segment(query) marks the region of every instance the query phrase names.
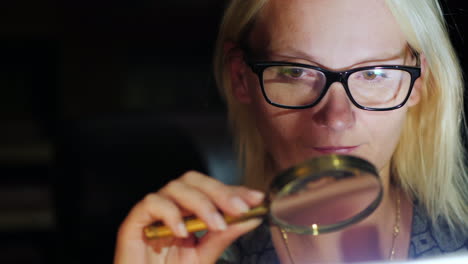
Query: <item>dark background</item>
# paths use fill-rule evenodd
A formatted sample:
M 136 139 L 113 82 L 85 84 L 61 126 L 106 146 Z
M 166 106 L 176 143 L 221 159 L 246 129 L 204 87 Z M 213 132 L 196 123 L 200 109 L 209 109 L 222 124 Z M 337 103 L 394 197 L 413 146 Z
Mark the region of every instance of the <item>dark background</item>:
M 189 169 L 196 169 L 216 176 L 229 183 L 235 183 L 235 162 L 231 152 L 229 135 L 226 131 L 225 109 L 215 87 L 211 67 L 213 48 L 219 22 L 226 0 L 188 0 L 166 1 L 153 0 L 53 1 L 16 0 L 0 2 L 0 263 L 111 263 L 116 228 L 132 205 L 148 192 L 155 190 L 172 178 Z M 453 41 L 465 69 L 467 61 L 466 42 L 463 38 L 467 30 L 466 22 L 467 10 L 455 1 L 450 0 L 443 2 Z

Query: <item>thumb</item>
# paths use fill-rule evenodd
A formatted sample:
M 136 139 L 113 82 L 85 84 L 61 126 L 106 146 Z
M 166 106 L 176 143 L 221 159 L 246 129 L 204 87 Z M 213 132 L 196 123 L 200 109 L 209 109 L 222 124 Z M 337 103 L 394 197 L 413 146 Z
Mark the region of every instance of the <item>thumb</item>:
M 198 247 L 198 253 L 200 257 L 202 263 L 215 263 L 227 247 L 235 240 L 242 235 L 256 228 L 262 223 L 263 219 L 259 218 L 254 218 L 247 221 L 230 225 L 229 225 L 225 231 L 210 232 L 208 233 L 200 239 Z

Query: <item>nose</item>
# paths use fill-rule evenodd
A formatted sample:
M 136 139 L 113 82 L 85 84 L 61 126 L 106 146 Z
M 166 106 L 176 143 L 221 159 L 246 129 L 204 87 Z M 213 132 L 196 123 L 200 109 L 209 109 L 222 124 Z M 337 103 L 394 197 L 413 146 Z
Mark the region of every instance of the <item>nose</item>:
M 343 131 L 348 129 L 354 126 L 355 122 L 355 117 L 352 103 L 348 97 L 344 88 L 341 83 L 335 82 L 330 87 L 325 96 L 316 108 L 318 111 L 314 113 L 314 120 L 319 126 L 328 128 L 330 130 L 337 132 Z

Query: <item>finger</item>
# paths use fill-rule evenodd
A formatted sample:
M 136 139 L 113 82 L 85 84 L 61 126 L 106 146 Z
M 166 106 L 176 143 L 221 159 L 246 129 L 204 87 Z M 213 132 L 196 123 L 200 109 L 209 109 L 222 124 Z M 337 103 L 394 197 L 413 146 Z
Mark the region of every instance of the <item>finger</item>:
M 234 186 L 235 190 L 234 190 L 236 194 L 240 196 L 250 207 L 260 205 L 264 200 L 265 196 L 263 192 L 256 190 L 250 189 L 246 187 L 242 186 Z
M 160 238 L 152 240 L 147 241 L 146 243 L 151 249 L 152 247 L 153 252 L 160 254 L 164 251 L 163 250 L 168 248 L 172 246 L 176 240 L 176 238 L 174 237 L 163 237 L 165 238 Z
M 114 263 L 117 264 L 142 263 L 146 263 L 147 254 L 143 254 L 151 247 L 148 247 L 148 242 L 143 236 L 143 228 L 148 225 L 157 220 L 165 219 L 164 217 L 160 217 L 158 212 L 164 211 L 168 212 L 172 211 L 170 207 L 164 206 L 164 202 L 158 201 L 157 195 L 151 194 L 134 206 L 118 230 L 118 236 L 114 258 Z M 180 221 L 182 220 L 170 220 L 170 217 L 165 220 L 167 223 Z M 149 254 L 152 256 L 159 258 L 164 254 Z M 176 216 L 175 218 L 181 218 Z
M 180 179 L 185 183 L 197 189 L 211 198 L 218 208 L 219 208 L 225 213 L 230 215 L 237 216 L 248 211 L 251 206 L 258 205 L 262 201 L 264 197 L 263 193 L 249 189 L 245 187 L 235 186 L 237 187 L 226 185 L 217 180 L 196 172 L 188 172 Z
M 135 239 L 141 239 L 142 233 L 142 229 L 146 226 L 151 224 L 157 221 L 161 221 L 170 228 L 176 237 L 187 237 L 188 233 L 183 222 L 183 219 L 179 207 L 172 201 L 158 194 L 153 193 L 148 195 L 132 209 L 128 216 L 122 225 L 122 228 L 127 229 L 131 229 L 131 235 Z
M 172 247 L 181 247 L 192 248 L 196 246 L 196 244 L 197 238 L 193 234 L 188 236 L 188 238 L 180 238 L 170 237 L 160 238 L 148 241 L 146 245 L 150 246 L 155 253 L 161 253 L 164 249 Z
M 175 202 L 178 206 L 182 207 L 191 212 L 208 225 L 208 229 L 215 231 L 225 230 L 227 226 L 221 214 L 220 214 L 211 198 L 205 194 L 179 180 L 175 180 L 166 185 L 160 192 L 160 194 Z
M 229 227 L 226 231 L 218 232 L 209 232 L 199 240 L 198 249 L 198 254 L 201 259 L 200 263 L 214 263 L 221 255 L 228 246 L 235 240 L 242 235 L 254 229 L 260 225 L 263 220 L 259 218 L 255 218 L 244 222 L 231 225 Z

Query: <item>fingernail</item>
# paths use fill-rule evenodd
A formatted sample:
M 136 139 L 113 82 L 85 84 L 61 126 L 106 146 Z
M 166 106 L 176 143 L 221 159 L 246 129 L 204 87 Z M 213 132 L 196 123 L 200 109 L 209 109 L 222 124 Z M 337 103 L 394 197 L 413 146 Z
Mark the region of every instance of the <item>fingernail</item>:
M 185 223 L 179 223 L 177 226 L 176 231 L 178 235 L 182 237 L 186 237 L 188 236 L 188 232 L 184 224 Z
M 224 220 L 219 213 L 214 213 L 212 217 L 213 222 L 216 228 L 216 229 L 220 230 L 224 230 L 228 227 L 227 226 Z
M 258 201 L 262 201 L 264 198 L 264 193 L 259 191 L 254 190 L 250 191 L 250 193 L 251 197 Z
M 234 197 L 232 198 L 231 199 L 231 203 L 232 205 L 238 212 L 243 213 L 247 212 L 249 209 L 248 205 L 241 199 L 238 197 Z

